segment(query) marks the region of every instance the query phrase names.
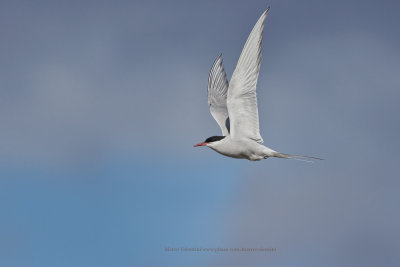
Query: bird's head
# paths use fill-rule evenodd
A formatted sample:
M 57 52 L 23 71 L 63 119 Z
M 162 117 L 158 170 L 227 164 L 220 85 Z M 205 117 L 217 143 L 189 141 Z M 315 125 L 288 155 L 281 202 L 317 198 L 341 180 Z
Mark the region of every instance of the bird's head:
M 221 140 L 225 138 L 225 136 L 214 136 L 207 138 L 204 142 L 194 145 L 194 147 L 203 146 L 210 146 Z

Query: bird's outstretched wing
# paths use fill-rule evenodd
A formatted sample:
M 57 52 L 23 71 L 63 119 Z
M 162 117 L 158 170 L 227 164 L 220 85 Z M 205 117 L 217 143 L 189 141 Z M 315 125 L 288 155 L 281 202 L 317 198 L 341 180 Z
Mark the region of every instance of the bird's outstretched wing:
M 212 115 L 219 125 L 224 136 L 229 135 L 229 117 L 227 107 L 227 99 L 228 83 L 223 65 L 221 53 L 215 61 L 210 71 L 208 82 L 208 104 Z
M 261 16 L 252 30 L 244 46 L 231 79 L 227 99 L 227 104 L 231 126 L 230 132 L 232 139 L 246 137 L 262 144 L 263 140 L 259 131 L 259 123 L 256 92 L 256 88 L 260 66 L 262 45 L 262 39 L 265 19 L 266 19 L 269 7 Z

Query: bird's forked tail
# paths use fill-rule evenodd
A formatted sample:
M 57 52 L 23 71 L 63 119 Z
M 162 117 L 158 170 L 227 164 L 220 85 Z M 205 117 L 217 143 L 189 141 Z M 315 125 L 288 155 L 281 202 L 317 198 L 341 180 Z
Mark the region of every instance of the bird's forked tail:
M 314 162 L 310 160 L 325 160 L 324 159 L 316 157 L 309 156 L 297 155 L 288 154 L 276 152 L 273 155 L 273 157 L 281 158 L 292 159 L 303 161 L 311 163 L 313 163 Z M 309 160 L 307 160 L 308 158 Z

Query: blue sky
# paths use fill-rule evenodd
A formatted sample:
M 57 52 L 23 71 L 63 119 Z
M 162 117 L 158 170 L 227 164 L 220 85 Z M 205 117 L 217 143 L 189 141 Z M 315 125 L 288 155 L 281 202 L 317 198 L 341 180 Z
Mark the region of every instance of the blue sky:
M 400 216 L 398 210 L 400 183 L 398 177 L 400 70 L 398 1 L 292 1 L 220 1 L 34 1 L 3 1 L 0 5 L 0 59 L 0 185 L 0 266 L 320 266 L 395 266 L 399 264 Z M 313 164 L 287 160 L 271 159 L 255 162 L 225 158 L 213 151 L 191 146 L 210 136 L 219 134 L 219 128 L 207 110 L 206 88 L 208 72 L 216 56 L 222 51 L 227 72 L 230 77 L 249 32 L 267 5 L 271 5 L 264 32 L 263 57 L 258 85 L 258 95 L 261 133 L 266 145 L 281 152 L 319 156 L 327 160 Z M 164 247 L 274 247 L 277 252 L 257 253 L 216 253 L 164 252 Z

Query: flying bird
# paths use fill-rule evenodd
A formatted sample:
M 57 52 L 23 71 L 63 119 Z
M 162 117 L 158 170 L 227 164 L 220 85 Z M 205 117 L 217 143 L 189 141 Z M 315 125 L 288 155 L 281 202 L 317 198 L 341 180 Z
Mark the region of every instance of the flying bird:
M 253 161 L 257 161 L 271 157 L 301 159 L 299 160 L 314 159 L 321 160 L 320 158 L 280 153 L 262 145 L 263 140 L 260 134 L 256 92 L 256 87 L 260 68 L 263 32 L 265 20 L 269 10 L 269 6 L 258 20 L 251 32 L 244 46 L 233 74 L 230 83 L 228 83 L 224 68 L 221 53 L 216 59 L 210 71 L 208 82 L 208 103 L 211 114 L 221 128 L 222 136 L 214 136 L 207 138 L 204 142 L 194 145 L 194 147 L 202 146 L 206 146 L 225 156 L 236 158 L 247 159 Z

